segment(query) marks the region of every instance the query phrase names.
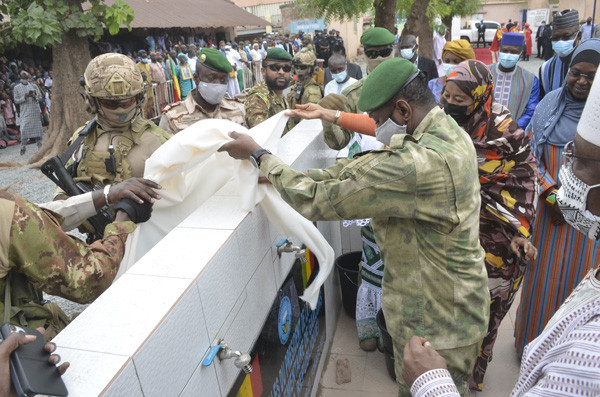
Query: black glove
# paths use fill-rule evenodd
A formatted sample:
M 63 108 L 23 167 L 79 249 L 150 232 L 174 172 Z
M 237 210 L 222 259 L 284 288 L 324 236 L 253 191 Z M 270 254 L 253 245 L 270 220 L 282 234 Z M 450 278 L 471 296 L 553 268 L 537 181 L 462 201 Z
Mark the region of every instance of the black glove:
M 115 213 L 119 210 L 124 211 L 129 216 L 130 220 L 136 224 L 146 222 L 150 217 L 152 210 L 152 203 L 145 201 L 141 204 L 138 203 L 128 198 L 124 198 L 117 201 L 113 206 Z

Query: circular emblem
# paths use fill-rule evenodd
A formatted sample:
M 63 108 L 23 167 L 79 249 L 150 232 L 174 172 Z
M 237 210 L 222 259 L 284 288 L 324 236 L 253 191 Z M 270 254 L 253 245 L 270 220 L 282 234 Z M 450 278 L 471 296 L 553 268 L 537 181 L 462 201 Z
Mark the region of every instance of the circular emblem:
M 278 319 L 278 330 L 280 342 L 283 344 L 286 344 L 288 340 L 291 333 L 291 317 L 292 313 L 291 303 L 288 297 L 284 296 L 280 303 Z
M 206 59 L 206 55 L 205 54 L 201 54 L 200 59 L 201 62 L 204 63 L 205 63 Z

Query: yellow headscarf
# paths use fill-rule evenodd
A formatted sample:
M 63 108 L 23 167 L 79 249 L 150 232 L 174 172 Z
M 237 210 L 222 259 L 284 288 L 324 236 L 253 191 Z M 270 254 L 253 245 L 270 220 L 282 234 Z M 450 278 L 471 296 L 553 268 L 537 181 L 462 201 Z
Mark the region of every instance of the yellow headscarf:
M 468 40 L 461 39 L 457 39 L 459 40 L 448 41 L 443 48 L 442 55 L 442 59 L 446 52 L 450 52 L 464 60 L 476 59 L 475 54 Z

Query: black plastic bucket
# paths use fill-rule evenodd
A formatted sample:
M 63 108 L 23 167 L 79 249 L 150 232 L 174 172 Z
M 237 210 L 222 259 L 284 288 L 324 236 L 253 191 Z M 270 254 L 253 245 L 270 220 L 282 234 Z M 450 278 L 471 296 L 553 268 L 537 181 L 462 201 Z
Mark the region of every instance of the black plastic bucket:
M 380 309 L 376 316 L 376 321 L 380 329 L 382 337 L 383 347 L 383 352 L 385 356 L 386 366 L 389 374 L 392 379 L 396 380 L 395 367 L 395 362 L 393 350 L 393 344 L 391 336 L 388 332 L 387 329 L 384 315 L 382 310 Z
M 359 266 L 362 254 L 361 251 L 353 251 L 339 256 L 335 261 L 335 266 L 337 267 L 339 275 L 341 288 L 343 306 L 347 314 L 353 318 L 355 318 L 357 294 L 358 290 L 358 280 Z

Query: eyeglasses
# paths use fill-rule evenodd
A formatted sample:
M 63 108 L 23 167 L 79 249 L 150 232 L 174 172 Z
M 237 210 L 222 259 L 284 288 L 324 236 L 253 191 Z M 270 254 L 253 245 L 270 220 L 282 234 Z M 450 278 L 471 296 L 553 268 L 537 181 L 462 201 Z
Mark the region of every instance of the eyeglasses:
M 600 162 L 600 159 L 585 157 L 574 154 L 573 150 L 575 145 L 574 144 L 574 140 L 566 143 L 563 149 L 562 156 L 562 164 L 567 165 L 571 164 L 575 158 L 582 160 L 589 161 Z
M 573 78 L 577 80 L 583 78 L 590 84 L 594 83 L 593 82 L 595 77 L 595 73 L 589 74 L 585 74 L 581 73 L 578 71 L 571 70 L 570 72 L 569 70 L 569 75 Z
M 389 47 L 388 48 L 380 49 L 377 50 L 373 49 L 365 50 L 365 55 L 370 59 L 375 59 L 378 57 L 388 57 L 391 53 L 393 48 Z
M 104 107 L 110 110 L 114 110 L 118 108 L 121 108 L 126 109 L 132 106 L 136 101 L 136 97 L 133 97 L 121 100 L 99 99 L 98 100 L 99 104 Z
M 268 63 L 267 68 L 274 72 L 278 72 L 280 69 L 283 70 L 284 73 L 288 73 L 291 72 L 292 68 L 292 66 L 291 65 L 275 64 L 269 64 Z

